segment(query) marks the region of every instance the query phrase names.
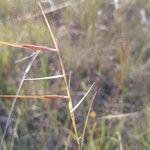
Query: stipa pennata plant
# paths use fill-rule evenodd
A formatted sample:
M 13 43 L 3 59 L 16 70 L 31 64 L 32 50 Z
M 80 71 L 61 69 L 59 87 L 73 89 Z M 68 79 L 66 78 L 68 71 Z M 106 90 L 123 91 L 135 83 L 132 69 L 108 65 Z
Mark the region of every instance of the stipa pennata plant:
M 88 112 L 87 117 L 85 121 L 83 132 L 80 137 L 80 135 L 79 135 L 76 123 L 75 115 L 75 111 L 80 105 L 89 93 L 93 87 L 94 86 L 94 82 L 92 85 L 80 101 L 74 106 L 73 105 L 72 99 L 70 91 L 70 80 L 68 80 L 64 65 L 62 59 L 59 47 L 56 39 L 53 33 L 50 25 L 42 7 L 40 3 L 38 3 L 46 24 L 51 37 L 52 41 L 54 45 L 54 48 L 50 48 L 48 47 L 35 45 L 27 44 L 14 44 L 6 42 L 0 41 L 0 44 L 10 46 L 21 49 L 27 49 L 33 51 L 33 52 L 30 56 L 23 58 L 17 62 L 22 61 L 31 58 L 31 59 L 26 68 L 23 75 L 16 93 L 16 95 L 0 95 L 0 98 L 13 99 L 13 103 L 12 103 L 11 107 L 7 120 L 4 131 L 2 135 L 0 146 L 0 149 L 2 149 L 4 142 L 4 141 L 8 127 L 14 108 L 18 99 L 25 99 L 23 100 L 32 99 L 50 100 L 59 99 L 57 98 L 66 99 L 68 102 L 68 106 L 73 128 L 76 140 L 78 147 L 79 150 L 82 149 L 83 145 L 84 137 L 88 119 L 92 104 L 95 96 L 93 98 L 90 104 L 90 106 Z M 20 91 L 25 81 L 41 80 L 52 79 L 60 79 L 58 78 L 63 78 L 65 84 L 66 90 L 66 95 L 39 95 L 41 96 L 36 95 L 34 96 L 20 95 Z M 35 78 L 26 78 L 31 68 L 31 67 L 38 55 L 43 52 L 53 52 L 57 54 L 58 60 L 61 67 L 61 74 L 47 77 Z

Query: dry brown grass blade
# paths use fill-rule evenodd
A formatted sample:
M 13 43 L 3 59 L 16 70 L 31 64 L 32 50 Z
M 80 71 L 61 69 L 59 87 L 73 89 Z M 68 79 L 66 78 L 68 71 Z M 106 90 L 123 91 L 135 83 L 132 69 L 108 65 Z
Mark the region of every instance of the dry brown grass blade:
M 51 100 L 64 99 L 68 99 L 68 96 L 60 95 L 38 95 L 40 96 L 36 95 L 34 96 L 32 95 L 18 95 L 17 98 L 21 100 L 27 99 L 30 100 L 28 99 L 33 100 Z M 0 99 L 1 98 L 8 100 L 6 99 L 10 100 L 14 100 L 12 99 L 16 97 L 16 95 L 0 95 Z
M 58 51 L 55 49 L 44 46 L 41 46 L 28 44 L 22 44 L 22 47 L 26 49 L 29 49 L 37 51 L 37 50 L 46 51 Z
M 35 51 L 39 51 L 37 50 L 44 51 L 58 51 L 55 49 L 44 46 L 35 45 L 29 44 L 16 44 L 2 41 L 0 41 L 0 44 L 3 45 L 11 46 L 12 47 L 25 49 Z

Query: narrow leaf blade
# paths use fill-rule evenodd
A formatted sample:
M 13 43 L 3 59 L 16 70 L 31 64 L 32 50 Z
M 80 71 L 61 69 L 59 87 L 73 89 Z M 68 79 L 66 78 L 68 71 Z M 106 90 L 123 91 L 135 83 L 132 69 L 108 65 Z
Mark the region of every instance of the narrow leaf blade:
M 91 90 L 95 84 L 94 82 L 92 85 L 83 97 L 75 106 L 72 110 L 73 113 L 80 105 L 86 97 Z

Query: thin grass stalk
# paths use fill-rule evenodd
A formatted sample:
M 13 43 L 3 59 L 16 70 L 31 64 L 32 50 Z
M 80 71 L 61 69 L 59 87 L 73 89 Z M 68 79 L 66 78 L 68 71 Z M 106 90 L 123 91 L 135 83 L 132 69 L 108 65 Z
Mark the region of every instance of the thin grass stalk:
M 90 112 L 92 108 L 92 105 L 94 101 L 96 94 L 97 93 L 95 93 L 90 103 L 87 115 L 84 126 L 81 139 L 81 150 L 83 147 L 83 145 L 85 134 L 86 129 L 89 117 Z
M 69 81 L 68 79 L 69 88 L 70 90 L 71 84 L 71 80 L 72 72 L 70 72 L 69 75 Z
M 140 112 L 127 113 L 123 114 L 111 115 L 104 116 L 99 118 L 99 120 L 112 120 L 119 119 L 117 120 L 122 119 L 131 118 L 135 118 L 140 116 L 144 114 L 144 112 L 142 111 L 138 111 Z
M 123 18 L 122 13 L 122 9 L 123 9 L 122 7 L 124 6 L 121 7 L 117 9 L 116 10 L 116 20 L 117 28 L 119 29 L 119 33 L 118 33 L 120 38 L 119 41 L 120 39 L 119 44 L 119 59 L 121 68 L 119 78 L 119 88 L 122 89 L 124 88 L 125 76 L 126 58 L 127 60 L 126 56 L 127 58 L 127 44 L 125 36 L 125 33 L 123 31 L 123 27 L 122 16 Z
M 65 146 L 64 150 L 68 150 L 68 147 L 71 140 L 71 134 L 69 134 L 65 142 Z
M 126 44 L 122 36 L 121 38 L 120 45 L 119 56 L 121 68 L 120 72 L 119 85 L 120 89 L 123 89 L 124 87 L 125 77 L 125 73 L 126 59 Z
M 13 150 L 14 145 L 15 141 L 15 137 L 16 139 L 18 137 L 17 132 L 18 126 L 20 122 L 21 116 L 21 112 L 19 108 L 17 110 L 18 115 L 14 128 L 14 132 L 13 137 L 11 141 L 11 143 L 10 150 Z
M 67 95 L 68 95 L 68 101 L 69 99 L 68 104 L 69 110 L 73 126 L 76 137 L 76 140 L 78 145 L 78 149 L 80 150 L 80 143 L 78 133 L 75 119 L 75 115 L 73 111 L 72 113 L 73 105 L 72 100 L 69 87 L 67 79 L 66 74 L 63 63 L 60 53 L 57 42 L 52 31 L 49 23 L 42 7 L 40 3 L 40 1 L 38 4 L 40 8 L 45 21 L 51 36 L 55 47 L 57 51 L 59 61 L 61 68 L 62 73 L 64 76 L 63 78 L 65 83 Z
M 123 32 L 122 11 L 122 7 L 119 7 L 118 2 L 119 1 L 114 1 L 114 3 L 116 10 L 116 21 L 115 19 L 116 24 L 116 28 L 118 28 L 119 43 L 118 48 L 119 57 L 120 67 L 120 71 L 118 77 L 118 87 L 116 91 L 116 93 L 112 98 L 110 105 L 111 106 L 118 101 L 117 100 L 117 99 L 119 95 L 120 90 L 124 89 L 126 77 L 125 76 L 126 63 L 127 59 L 127 44 L 125 36 L 125 33 Z
M 117 133 L 118 137 L 119 146 L 119 150 L 123 150 L 123 146 L 121 134 L 119 133 Z
M 37 57 L 39 55 L 40 51 L 37 51 L 35 55 L 33 57 L 25 70 L 25 71 L 22 78 L 18 89 L 16 93 L 16 95 L 14 99 L 11 107 L 10 110 L 6 123 L 4 131 L 1 139 L 0 146 L 0 150 L 2 150 L 2 148 L 5 137 L 8 127 L 12 113 L 14 109 L 15 105 L 17 101 L 18 96 L 22 87 L 27 74 L 28 74 L 29 71 L 34 61 Z
M 22 62 L 31 58 L 35 55 L 36 52 L 34 52 L 30 55 L 19 59 L 20 60 L 15 61 L 15 64 Z
M 76 138 L 77 141 L 79 150 L 80 150 L 80 143 L 78 134 L 77 129 L 75 118 L 75 115 L 73 111 L 72 112 L 73 108 L 73 105 L 71 96 L 69 86 L 67 81 L 67 77 L 66 77 L 64 68 L 61 57 L 59 51 L 58 53 L 59 60 L 61 67 L 62 71 L 64 75 L 64 80 L 65 84 L 68 97 L 69 101 L 68 103 L 70 115 L 71 117 L 74 130 L 75 134 L 77 139 Z
M 68 99 L 68 96 L 62 95 L 34 95 L 36 96 L 32 95 L 18 95 L 18 97 L 17 98 L 21 100 L 27 99 L 36 100 L 51 100 L 64 99 Z M 0 95 L 0 98 L 5 98 L 6 101 L 7 99 L 10 100 L 14 99 L 16 96 L 17 95 Z

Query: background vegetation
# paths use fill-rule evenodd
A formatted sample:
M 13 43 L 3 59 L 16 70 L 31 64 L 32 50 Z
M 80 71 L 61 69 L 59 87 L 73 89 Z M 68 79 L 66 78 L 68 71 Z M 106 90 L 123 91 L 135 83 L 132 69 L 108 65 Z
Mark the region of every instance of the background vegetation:
M 67 73 L 72 72 L 71 81 L 71 92 L 74 105 L 78 102 L 94 81 L 96 84 L 93 90 L 76 112 L 77 127 L 82 134 L 83 127 L 90 102 L 93 96 L 94 92 L 97 92 L 90 114 L 84 141 L 83 149 L 92 149 L 113 150 L 117 149 L 134 150 L 149 150 L 150 144 L 150 117 L 149 113 L 150 109 L 149 97 L 150 87 L 150 46 L 149 42 L 150 38 L 150 2 L 147 0 L 140 0 L 126 1 L 120 0 L 118 10 L 113 1 L 103 0 L 84 0 L 73 1 L 55 0 L 54 5 L 55 11 L 46 13 L 60 47 L 63 60 Z M 65 100 L 60 100 L 56 101 L 48 101 L 30 100 L 18 101 L 16 105 L 10 122 L 5 140 L 4 149 L 24 150 L 31 149 L 77 149 L 77 145 L 72 135 L 73 135 L 70 118 Z M 51 40 L 37 4 L 37 0 L 10 0 L 0 0 L 0 40 L 15 43 L 25 43 L 41 45 L 53 47 Z M 21 58 L 30 55 L 31 51 L 24 51 L 5 46 L 0 46 L 0 94 L 15 94 L 28 61 L 24 61 L 16 64 L 15 62 Z M 24 84 L 20 94 L 29 95 L 56 94 L 65 94 L 65 85 L 59 80 L 44 80 L 38 82 L 31 81 Z M 50 76 L 56 74 L 60 74 L 60 67 L 57 60 L 57 56 L 43 52 L 34 63 L 27 77 L 39 77 Z M 7 118 L 12 102 L 4 99 L 0 99 L 0 136 L 1 138 L 6 122 Z M 43 8 L 50 11 L 49 8 L 48 1 L 42 3 Z M 68 6 L 61 9 L 57 9 L 61 6 L 67 5 Z M 118 115 L 123 113 L 123 117 Z

